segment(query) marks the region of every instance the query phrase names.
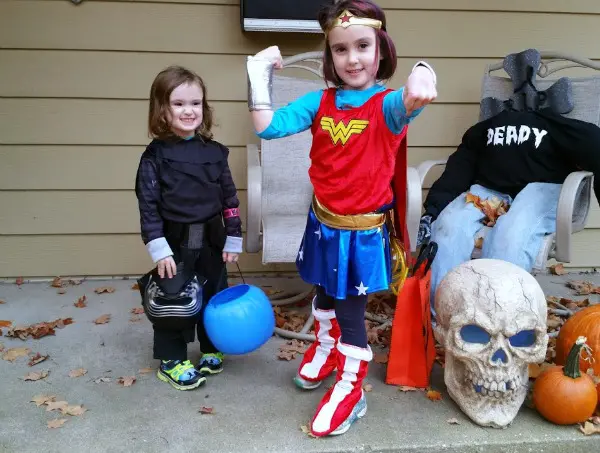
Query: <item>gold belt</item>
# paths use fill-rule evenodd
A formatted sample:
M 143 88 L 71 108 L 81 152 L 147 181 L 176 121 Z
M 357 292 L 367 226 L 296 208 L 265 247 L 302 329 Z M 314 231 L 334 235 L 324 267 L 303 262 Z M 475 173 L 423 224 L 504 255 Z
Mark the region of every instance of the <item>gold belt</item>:
M 316 197 L 313 197 L 312 205 L 313 211 L 318 220 L 325 225 L 333 228 L 351 230 L 367 230 L 379 227 L 383 225 L 386 219 L 386 213 L 372 213 L 352 215 L 339 215 L 334 213 L 329 210 L 318 201 Z

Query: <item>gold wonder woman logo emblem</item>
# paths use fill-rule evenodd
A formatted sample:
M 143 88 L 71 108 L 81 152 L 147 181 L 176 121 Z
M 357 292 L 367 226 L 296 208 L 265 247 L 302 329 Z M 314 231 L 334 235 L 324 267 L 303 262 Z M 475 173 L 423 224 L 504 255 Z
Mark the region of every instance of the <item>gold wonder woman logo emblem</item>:
M 340 141 L 344 146 L 352 134 L 361 134 L 370 122 L 366 120 L 350 120 L 346 126 L 342 120 L 336 125 L 332 117 L 322 117 L 320 124 L 323 130 L 329 132 L 334 144 Z

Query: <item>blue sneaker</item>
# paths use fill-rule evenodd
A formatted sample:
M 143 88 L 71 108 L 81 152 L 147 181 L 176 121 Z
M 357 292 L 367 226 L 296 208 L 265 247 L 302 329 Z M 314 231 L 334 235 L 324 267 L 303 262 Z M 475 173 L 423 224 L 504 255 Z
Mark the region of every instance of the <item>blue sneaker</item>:
M 194 389 L 202 385 L 206 382 L 206 377 L 196 370 L 189 360 L 184 361 L 176 360 L 164 361 L 163 359 L 157 371 L 157 376 L 161 381 L 170 383 L 175 388 L 179 390 L 189 390 Z
M 201 359 L 197 368 L 200 373 L 207 374 L 217 374 L 223 371 L 223 361 L 224 357 L 222 353 L 219 352 L 215 353 L 209 353 L 203 354 Z

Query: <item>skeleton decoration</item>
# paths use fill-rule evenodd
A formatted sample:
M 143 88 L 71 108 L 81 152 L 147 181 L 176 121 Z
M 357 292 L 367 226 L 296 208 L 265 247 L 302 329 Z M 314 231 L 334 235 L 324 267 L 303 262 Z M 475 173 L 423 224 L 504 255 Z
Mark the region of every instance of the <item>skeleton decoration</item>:
M 529 363 L 539 363 L 544 362 L 548 340 L 546 325 L 547 307 L 544 293 L 534 277 L 521 268 L 508 262 L 494 259 L 477 259 L 459 265 L 446 275 L 436 291 L 435 308 L 437 315 L 436 338 L 445 348 L 445 362 L 444 379 L 450 395 L 466 415 L 479 425 L 500 428 L 508 426 L 517 414 L 527 394 Z

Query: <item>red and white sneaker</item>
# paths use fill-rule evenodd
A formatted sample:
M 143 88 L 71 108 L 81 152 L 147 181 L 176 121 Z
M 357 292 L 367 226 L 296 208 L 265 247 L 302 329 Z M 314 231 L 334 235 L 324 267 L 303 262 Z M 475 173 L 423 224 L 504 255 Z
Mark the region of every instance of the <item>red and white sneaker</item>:
M 335 385 L 331 387 L 320 402 L 311 424 L 311 431 L 313 435 L 318 436 L 337 435 L 345 433 L 355 421 L 363 417 L 367 410 L 366 398 L 362 389 L 362 384 L 368 370 L 368 364 L 372 359 L 373 355 L 370 347 L 360 348 L 339 342 L 337 347 L 338 351 L 337 358 L 337 372 Z
M 340 328 L 335 317 L 335 310 L 321 310 L 315 308 L 315 299 L 313 299 L 312 311 L 314 318 L 314 328 L 316 337 L 316 341 L 312 344 L 304 354 L 296 376 L 294 378 L 294 383 L 299 387 L 306 390 L 317 388 L 322 382 L 326 378 L 334 371 L 337 365 L 337 354 L 336 346 L 340 338 Z

